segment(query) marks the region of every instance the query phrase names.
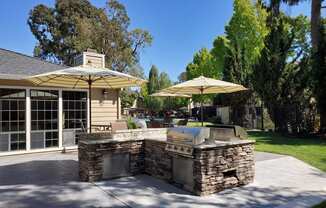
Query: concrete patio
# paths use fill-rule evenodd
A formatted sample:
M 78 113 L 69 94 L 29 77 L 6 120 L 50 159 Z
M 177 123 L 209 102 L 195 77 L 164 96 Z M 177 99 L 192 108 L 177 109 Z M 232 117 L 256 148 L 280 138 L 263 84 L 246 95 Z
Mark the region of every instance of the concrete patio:
M 212 195 L 204 197 L 194 196 L 164 182 L 146 175 L 118 179 L 110 181 L 100 182 L 94 184 L 90 183 L 78 182 L 78 168 L 77 153 L 45 153 L 43 154 L 35 154 L 5 157 L 0 157 L 0 207 L 126 207 L 250 207 L 308 207 L 326 199 L 326 174 L 292 157 L 265 153 L 256 153 L 256 173 L 255 182 L 247 186 L 228 190 Z

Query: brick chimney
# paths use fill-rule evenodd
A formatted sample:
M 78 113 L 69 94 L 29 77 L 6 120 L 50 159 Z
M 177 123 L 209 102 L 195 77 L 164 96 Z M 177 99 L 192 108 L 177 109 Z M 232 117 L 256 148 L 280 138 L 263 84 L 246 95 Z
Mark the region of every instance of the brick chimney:
M 86 51 L 79 55 L 75 57 L 74 62 L 75 66 L 81 66 L 79 65 L 86 66 L 97 68 L 104 68 L 105 66 L 105 56 L 106 55 L 97 53 L 97 51 L 93 49 L 87 49 Z

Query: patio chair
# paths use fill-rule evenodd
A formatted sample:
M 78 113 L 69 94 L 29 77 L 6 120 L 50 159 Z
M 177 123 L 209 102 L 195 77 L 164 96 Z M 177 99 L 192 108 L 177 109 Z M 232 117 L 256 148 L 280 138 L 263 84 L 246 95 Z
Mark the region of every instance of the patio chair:
M 148 128 L 163 128 L 163 123 L 158 121 L 153 120 L 151 121 L 150 121 L 148 126 L 150 127 Z
M 125 121 L 117 121 L 115 122 L 111 122 L 111 131 L 114 132 L 118 130 L 124 130 L 128 129 L 127 122 Z

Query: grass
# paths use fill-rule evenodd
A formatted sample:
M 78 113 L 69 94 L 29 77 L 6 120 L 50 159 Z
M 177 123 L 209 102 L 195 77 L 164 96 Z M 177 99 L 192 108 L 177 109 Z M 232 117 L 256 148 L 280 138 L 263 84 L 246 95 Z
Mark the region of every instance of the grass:
M 311 208 L 326 208 L 326 200 L 322 202 L 321 203 L 314 206 Z
M 326 208 L 326 200 L 324 201 L 319 204 L 313 206 L 312 208 Z
M 275 133 L 265 132 L 249 132 L 248 134 L 250 139 L 256 140 L 255 150 L 259 151 L 289 155 L 293 156 L 321 170 L 326 172 L 326 139 L 312 138 L 305 138 L 287 137 L 279 135 Z
M 195 121 L 189 121 L 187 124 L 188 127 L 201 127 L 201 122 Z M 213 125 L 213 123 L 208 122 L 204 122 L 204 126 L 209 125 Z

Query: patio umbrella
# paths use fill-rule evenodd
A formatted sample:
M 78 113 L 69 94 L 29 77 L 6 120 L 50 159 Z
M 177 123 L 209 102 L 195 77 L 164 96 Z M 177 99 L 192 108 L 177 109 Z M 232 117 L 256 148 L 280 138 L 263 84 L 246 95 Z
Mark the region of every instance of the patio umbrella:
M 226 93 L 230 93 L 238 91 L 247 90 L 247 88 L 246 88 L 241 85 L 223 81 L 205 77 L 201 76 L 194 79 L 178 84 L 162 90 L 162 92 L 171 93 L 189 94 L 192 95 L 198 94 L 202 95 L 205 94 Z M 203 125 L 203 103 L 201 100 L 201 117 L 202 127 Z
M 38 86 L 66 87 L 67 88 L 88 88 L 90 101 L 89 103 L 90 123 L 91 125 L 91 88 L 110 88 L 115 89 L 127 87 L 138 86 L 146 82 L 146 80 L 134 77 L 130 75 L 110 70 L 106 68 L 95 68 L 91 67 L 77 66 L 42 74 L 41 74 L 27 78 L 31 82 Z M 91 127 L 90 130 L 91 133 Z
M 149 96 L 156 97 L 180 97 L 187 98 L 191 98 L 191 96 L 190 95 L 182 94 L 174 93 L 160 92 L 156 92 L 158 93 L 154 93 Z

